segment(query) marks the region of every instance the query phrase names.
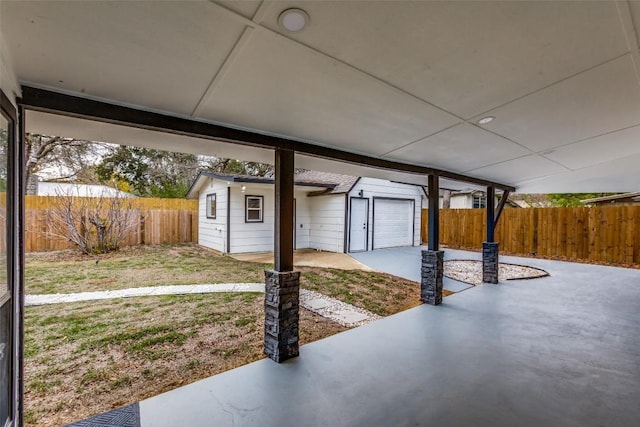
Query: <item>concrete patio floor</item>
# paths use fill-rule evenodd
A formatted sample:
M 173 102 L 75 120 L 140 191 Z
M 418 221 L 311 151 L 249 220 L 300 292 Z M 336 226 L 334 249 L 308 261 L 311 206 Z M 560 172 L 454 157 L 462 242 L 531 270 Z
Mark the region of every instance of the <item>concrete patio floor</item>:
M 505 257 L 501 260 L 547 269 L 551 277 L 478 286 L 446 298 L 441 306 L 421 306 L 301 347 L 300 357 L 280 364 L 265 359 L 146 400 L 115 413 L 132 421 L 113 425 L 168 426 L 479 426 L 636 426 L 640 424 L 640 270 L 541 260 Z M 478 254 L 446 250 L 447 257 L 474 259 Z M 100 425 L 86 421 L 76 425 Z
M 365 265 L 376 271 L 383 272 L 417 282 L 421 282 L 421 251 L 427 249 L 427 246 L 415 246 L 413 247 L 404 247 L 381 249 L 350 254 L 351 257 Z M 480 260 L 482 254 L 478 253 L 445 249 L 445 260 L 456 259 L 469 259 Z M 472 285 L 445 277 L 443 277 L 443 288 L 453 292 L 459 292 L 471 288 Z

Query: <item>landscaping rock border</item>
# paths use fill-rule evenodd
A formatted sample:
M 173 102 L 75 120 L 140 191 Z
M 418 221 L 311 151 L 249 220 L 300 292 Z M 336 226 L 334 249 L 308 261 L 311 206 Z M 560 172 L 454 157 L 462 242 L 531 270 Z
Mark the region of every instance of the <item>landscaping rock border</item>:
M 444 262 L 444 276 L 449 278 L 476 286 L 482 284 L 482 261 L 472 260 L 449 260 Z M 516 264 L 504 263 L 499 263 L 499 281 L 516 280 L 531 279 L 549 276 L 548 272 L 538 268 Z

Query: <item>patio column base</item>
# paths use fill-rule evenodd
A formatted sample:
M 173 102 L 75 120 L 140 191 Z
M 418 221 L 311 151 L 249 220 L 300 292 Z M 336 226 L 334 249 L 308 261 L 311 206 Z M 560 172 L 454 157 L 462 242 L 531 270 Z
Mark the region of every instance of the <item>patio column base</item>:
M 443 267 L 444 251 L 440 251 L 422 250 L 421 280 L 421 301 L 427 304 L 434 305 L 438 305 L 442 303 L 443 291 Z
M 483 282 L 488 283 L 497 284 L 499 276 L 499 243 L 495 242 L 483 242 L 482 253 L 483 277 Z
M 279 272 L 265 269 L 265 321 L 264 354 L 278 363 L 299 355 L 299 284 L 300 272 Z

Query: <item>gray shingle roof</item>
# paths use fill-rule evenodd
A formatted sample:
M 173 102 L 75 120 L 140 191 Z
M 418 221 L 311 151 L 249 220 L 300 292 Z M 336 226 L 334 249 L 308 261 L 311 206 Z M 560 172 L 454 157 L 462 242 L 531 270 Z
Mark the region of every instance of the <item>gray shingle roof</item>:
M 300 185 L 314 187 L 318 187 L 318 191 L 313 193 L 314 195 L 323 194 L 336 194 L 347 193 L 360 178 L 351 176 L 313 171 L 307 171 L 295 175 L 294 179 L 295 185 Z M 203 171 L 199 173 L 198 177 L 195 179 L 187 193 L 187 198 L 197 198 L 199 189 L 204 183 L 204 179 L 207 177 L 234 182 L 271 184 L 275 183 L 273 177 L 261 177 L 237 174 L 217 173 Z
M 358 177 L 338 174 L 315 171 L 307 171 L 296 174 L 295 179 L 296 183 L 310 182 L 315 183 L 323 183 L 336 185 L 330 190 L 328 190 L 326 194 L 337 194 L 349 192 L 358 180 Z

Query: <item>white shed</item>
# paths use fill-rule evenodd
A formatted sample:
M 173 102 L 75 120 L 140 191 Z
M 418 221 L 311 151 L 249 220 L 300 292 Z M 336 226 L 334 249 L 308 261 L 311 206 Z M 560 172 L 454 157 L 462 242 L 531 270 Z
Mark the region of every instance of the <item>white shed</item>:
M 295 175 L 295 226 L 294 247 L 298 249 L 307 248 L 336 252 L 357 252 L 388 247 L 409 246 L 419 245 L 422 202 L 425 190 L 419 186 L 371 178 L 308 171 Z M 186 197 L 199 199 L 199 244 L 226 253 L 260 252 L 273 251 L 274 219 L 274 180 L 269 178 L 203 172 L 195 180 Z

